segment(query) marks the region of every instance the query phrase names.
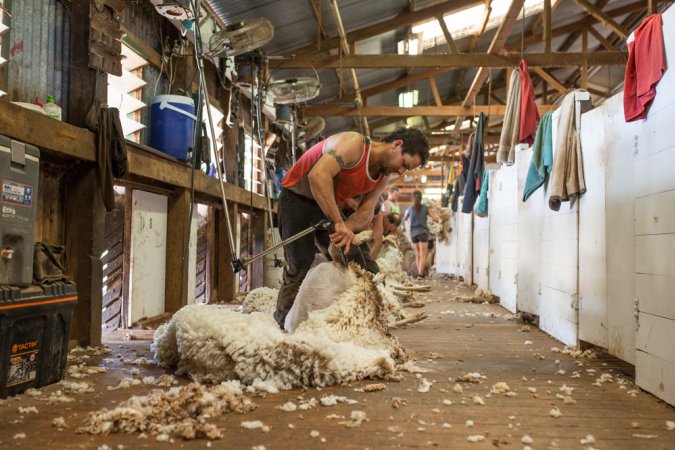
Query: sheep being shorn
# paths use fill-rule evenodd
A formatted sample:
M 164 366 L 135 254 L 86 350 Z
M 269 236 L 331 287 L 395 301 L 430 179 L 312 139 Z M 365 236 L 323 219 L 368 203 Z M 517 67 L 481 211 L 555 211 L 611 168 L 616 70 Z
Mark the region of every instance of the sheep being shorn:
M 249 314 L 253 312 L 262 312 L 272 314 L 276 307 L 276 303 L 279 290 L 275 288 L 261 287 L 251 290 L 246 296 L 241 307 L 241 312 L 245 314 Z
M 156 358 L 162 365 L 176 367 L 177 374 L 189 374 L 199 380 L 239 380 L 246 385 L 262 381 L 282 389 L 303 386 L 324 386 L 368 378 L 396 378 L 396 364 L 403 361 L 405 355 L 397 339 L 388 333 L 387 313 L 378 290 L 368 273 L 351 264 L 348 271 L 353 272 L 354 284 L 327 308 L 311 312 L 292 334 L 283 333 L 270 314 L 254 313 L 245 315 L 213 305 L 189 305 L 177 312 L 169 323 L 162 326 L 156 331 L 152 348 Z

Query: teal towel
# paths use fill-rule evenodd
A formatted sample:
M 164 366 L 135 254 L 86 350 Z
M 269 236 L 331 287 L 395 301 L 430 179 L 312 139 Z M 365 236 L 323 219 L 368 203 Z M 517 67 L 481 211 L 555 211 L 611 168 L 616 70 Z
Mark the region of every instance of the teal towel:
M 477 205 L 475 209 L 475 214 L 480 217 L 487 217 L 488 213 L 488 201 L 489 179 L 489 171 L 485 169 L 481 183 L 481 189 Z
M 533 145 L 533 153 L 526 178 L 523 195 L 523 203 L 540 187 L 545 183 L 551 172 L 553 163 L 552 146 L 552 122 L 551 118 L 552 112 L 548 112 L 542 117 L 537 128 Z

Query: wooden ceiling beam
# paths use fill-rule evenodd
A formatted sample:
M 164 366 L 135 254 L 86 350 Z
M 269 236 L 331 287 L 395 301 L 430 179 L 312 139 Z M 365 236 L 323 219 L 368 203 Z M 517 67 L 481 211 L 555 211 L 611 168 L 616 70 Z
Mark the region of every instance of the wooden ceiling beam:
M 336 0 L 330 0 L 331 7 L 338 30 L 339 36 L 340 36 L 341 48 L 343 54 L 349 56 L 351 51 L 349 44 L 347 40 L 338 5 Z M 358 115 L 361 116 L 360 111 L 364 104 L 355 70 L 354 68 L 350 68 L 349 70 L 353 86 L 355 99 Z M 363 126 L 364 130 L 366 136 L 370 136 L 370 132 L 367 119 L 364 116 L 359 119 Z
M 414 24 L 428 20 L 433 19 L 440 14 L 444 15 L 463 10 L 481 3 L 480 1 L 472 0 L 448 0 L 436 5 L 413 12 L 407 11 L 402 12 L 390 19 L 346 33 L 346 38 L 348 42 L 355 42 L 382 34 L 386 32 L 410 26 Z M 297 56 L 314 54 L 323 52 L 340 47 L 340 37 L 334 37 L 329 39 L 320 41 L 318 50 L 315 42 L 300 48 L 287 51 L 284 55 L 295 55 Z
M 561 83 L 552 75 L 543 69 L 539 67 L 533 67 L 532 70 L 550 85 L 552 86 L 560 92 L 564 94 L 568 93 L 568 89 Z
M 446 116 L 469 115 L 478 114 L 482 112 L 489 116 L 503 116 L 506 106 L 504 105 L 475 105 L 465 106 L 461 105 L 443 106 L 417 106 L 409 108 L 403 108 L 396 106 L 368 106 L 364 107 L 359 111 L 353 107 L 349 107 L 330 105 L 308 105 L 304 107 L 304 112 L 306 116 L 358 116 L 359 114 L 367 116 L 409 117 L 410 116 Z M 541 114 L 558 108 L 555 105 L 537 105 Z
M 320 36 L 324 39 L 328 38 L 329 36 L 324 23 L 323 18 L 321 7 L 321 0 L 309 0 L 312 6 L 319 31 Z M 338 80 L 339 86 L 338 98 L 342 98 L 346 91 L 344 79 L 342 71 L 339 69 L 335 69 L 335 73 Z M 330 55 L 338 55 L 337 48 L 330 51 Z
M 629 33 L 627 29 L 613 20 L 610 16 L 606 14 L 600 9 L 586 0 L 574 0 L 579 6 L 594 17 L 601 23 L 607 27 L 624 40 L 628 38 Z
M 475 80 L 484 82 L 487 76 L 489 68 L 517 67 L 522 56 L 519 52 L 497 54 L 475 53 L 466 53 L 458 55 L 400 55 L 396 54 L 374 55 L 347 55 L 340 58 L 320 56 L 315 56 L 290 60 L 270 60 L 270 68 L 285 69 L 314 68 L 318 70 L 322 69 L 349 68 L 361 69 L 370 68 L 431 67 L 447 67 L 451 68 L 472 67 L 481 67 L 483 75 Z M 627 52 L 617 51 L 610 52 L 576 52 L 526 53 L 522 55 L 530 67 L 566 67 L 583 65 L 585 63 L 591 65 L 625 65 L 627 58 Z M 476 95 L 482 83 L 476 83 L 476 87 L 472 92 L 472 96 Z
M 443 67 L 445 68 L 435 68 L 409 75 L 404 76 L 395 80 L 391 81 L 362 90 L 362 95 L 365 98 L 402 87 L 404 87 L 416 82 L 428 79 L 430 77 L 450 72 L 454 70 L 454 68 Z M 587 18 L 564 26 L 553 29 L 551 32 L 552 37 L 557 37 L 571 32 L 585 26 L 597 23 L 597 19 L 589 15 Z M 639 1 L 607 12 L 612 17 L 632 12 L 636 10 L 644 8 L 643 2 Z M 525 39 L 524 44 L 527 46 L 541 41 L 543 33 L 537 33 Z M 518 42 L 508 43 L 505 48 L 508 51 L 513 51 L 520 48 L 520 39 Z M 475 44 L 478 40 L 476 34 L 472 39 L 472 44 L 469 48 L 469 54 L 475 50 Z M 466 68 L 462 68 L 460 74 L 457 84 L 459 86 L 456 90 L 457 92 L 461 89 L 461 85 L 459 81 L 463 78 L 462 74 L 466 72 Z M 340 100 L 347 101 L 353 100 L 353 96 L 346 95 Z M 485 17 L 489 20 L 489 14 Z
M 611 51 L 615 51 L 616 49 L 608 39 L 607 39 L 599 32 L 592 26 L 589 26 L 587 29 L 590 34 L 594 36 L 606 50 Z
M 510 5 L 499 28 L 496 33 L 488 49 L 486 56 L 491 56 L 497 53 L 501 52 L 512 29 L 516 22 L 517 17 L 523 6 L 525 0 L 512 0 Z M 476 74 L 462 103 L 465 107 L 475 102 L 476 96 L 489 75 L 489 71 L 487 67 L 481 65 Z M 456 118 L 455 125 L 455 130 L 459 130 L 465 115 L 461 114 Z

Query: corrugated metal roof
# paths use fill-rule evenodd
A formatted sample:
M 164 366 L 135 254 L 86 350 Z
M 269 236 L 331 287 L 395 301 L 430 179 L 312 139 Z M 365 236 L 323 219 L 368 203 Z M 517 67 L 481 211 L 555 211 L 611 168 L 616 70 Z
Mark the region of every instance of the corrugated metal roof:
M 310 0 L 286 0 L 282 1 L 256 0 L 208 0 L 210 7 L 225 23 L 245 18 L 266 17 L 275 25 L 275 38 L 262 49 L 271 56 L 309 45 L 317 41 L 318 25 Z M 393 17 L 409 9 L 410 0 L 338 0 L 343 25 L 347 32 L 364 28 Z M 357 54 L 381 54 L 396 53 L 396 42 L 405 36 L 407 30 L 403 28 L 357 42 Z M 405 68 L 386 69 L 358 69 L 357 75 L 361 89 L 365 90 L 396 79 L 407 73 Z M 574 2 L 560 0 L 552 15 L 554 29 L 583 19 L 589 15 Z M 338 101 L 339 83 L 334 70 L 318 70 L 322 86 L 321 95 L 311 103 L 327 103 Z M 454 92 L 459 70 L 437 76 L 435 80 L 442 99 Z M 619 83 L 621 67 L 601 71 L 592 75 L 590 81 L 601 87 Z M 527 17 L 524 26 L 518 21 L 511 32 L 507 44 L 518 50 L 523 29 L 527 38 L 536 17 Z M 353 119 L 349 117 L 327 117 L 326 133 L 353 128 Z M 337 34 L 329 0 L 321 0 L 323 24 L 331 37 Z M 397 90 L 392 90 L 368 98 L 368 105 L 397 105 Z M 427 80 L 412 83 L 412 88 L 419 89 L 420 105 L 434 105 L 434 100 Z M 494 27 L 481 37 L 476 47 L 475 52 L 486 51 L 496 31 Z M 272 77 L 287 77 L 293 75 L 313 75 L 311 70 L 286 70 L 273 72 Z M 442 37 L 437 40 L 437 46 L 426 49 L 424 53 L 437 54 L 447 52 L 447 45 Z M 414 5 L 418 11 L 444 2 L 443 0 L 415 0 Z M 634 0 L 610 0 L 602 11 L 608 11 L 634 2 Z M 504 70 L 493 69 L 494 86 L 503 85 Z M 467 90 L 472 81 L 476 69 L 468 69 L 465 77 L 462 92 Z M 457 40 L 456 44 L 460 51 L 467 51 L 471 37 Z M 571 71 L 567 69 L 552 71 L 563 83 Z M 553 38 L 553 48 L 557 49 L 565 41 L 566 36 Z M 343 76 L 350 95 L 352 85 L 348 71 L 344 70 Z M 589 47 L 591 51 L 601 44 L 589 34 Z M 600 24 L 594 28 L 605 36 L 610 36 L 611 32 Z M 527 51 L 541 51 L 541 44 L 532 44 Z M 569 51 L 579 51 L 581 45 L 579 39 Z M 503 98 L 504 94 L 495 89 L 495 93 Z M 620 23 L 626 16 L 614 18 Z M 382 118 L 372 118 L 376 122 Z

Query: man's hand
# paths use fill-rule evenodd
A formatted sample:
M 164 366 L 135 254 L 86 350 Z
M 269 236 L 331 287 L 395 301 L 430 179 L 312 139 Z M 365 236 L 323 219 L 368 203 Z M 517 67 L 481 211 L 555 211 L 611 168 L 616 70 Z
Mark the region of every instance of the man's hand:
M 350 249 L 351 244 L 355 241 L 355 236 L 353 232 L 350 227 L 343 222 L 334 224 L 334 232 L 329 236 L 330 242 L 338 248 L 345 248 L 344 254 L 348 254 Z

